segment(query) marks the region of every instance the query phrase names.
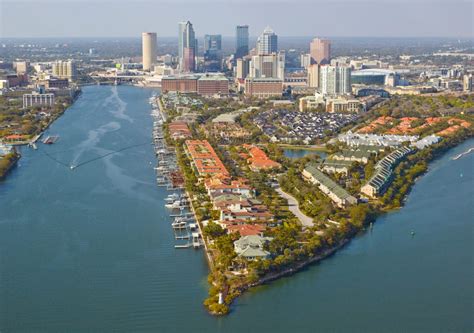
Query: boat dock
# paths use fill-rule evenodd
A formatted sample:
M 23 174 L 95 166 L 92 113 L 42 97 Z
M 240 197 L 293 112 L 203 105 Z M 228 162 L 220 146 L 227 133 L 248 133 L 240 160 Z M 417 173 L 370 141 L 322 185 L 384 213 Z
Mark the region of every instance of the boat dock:
M 174 233 L 175 240 L 180 241 L 188 241 L 184 244 L 176 244 L 175 249 L 192 248 L 200 248 L 203 244 L 199 225 L 195 219 L 195 215 L 192 209 L 191 200 L 186 193 L 181 192 L 184 188 L 184 178 L 178 166 L 176 152 L 174 148 L 167 145 L 164 137 L 163 126 L 167 119 L 166 113 L 164 111 L 159 97 L 155 95 L 149 99 L 153 109 L 151 113 L 153 120 L 153 128 L 152 143 L 156 157 L 157 163 L 154 169 L 156 173 L 156 180 L 157 186 L 163 187 L 172 192 L 165 200 L 165 207 L 171 210 L 169 216 L 174 219 L 170 226 Z

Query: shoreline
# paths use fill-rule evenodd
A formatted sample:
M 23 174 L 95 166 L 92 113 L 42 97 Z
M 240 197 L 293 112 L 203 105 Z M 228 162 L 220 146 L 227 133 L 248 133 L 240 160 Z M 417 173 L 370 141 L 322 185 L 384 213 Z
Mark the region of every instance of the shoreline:
M 226 315 L 232 311 L 230 309 L 233 304 L 242 293 L 254 287 L 266 284 L 283 277 L 292 275 L 298 272 L 314 263 L 317 263 L 331 256 L 348 244 L 358 235 L 364 234 L 367 230 L 366 227 L 349 238 L 345 238 L 335 246 L 327 250 L 323 253 L 294 263 L 289 267 L 277 272 L 268 273 L 255 282 L 238 286 L 236 286 L 234 290 L 238 292 L 230 301 L 227 305 L 229 307 L 229 311 L 225 313 L 221 313 L 213 312 L 208 309 L 209 314 L 216 316 L 221 316 Z M 400 210 L 405 206 L 406 201 L 414 186 L 420 179 L 430 171 L 429 165 L 446 155 L 450 150 L 455 148 L 461 144 L 473 138 L 472 136 L 468 136 L 460 142 L 434 152 L 432 158 L 426 161 L 429 167 L 421 174 L 416 177 L 414 181 L 410 184 L 409 189 L 404 196 L 400 206 L 394 207 L 381 208 L 377 212 L 373 223 L 375 224 L 382 215 Z M 229 285 L 227 289 L 232 289 Z
M 74 105 L 75 101 L 79 98 L 82 93 L 82 91 L 80 88 L 74 95 L 71 100 L 71 104 L 64 108 L 64 110 L 48 123 L 43 130 L 36 134 L 30 139 L 26 141 L 17 142 L 9 143 L 4 143 L 14 147 L 19 146 L 27 146 L 32 145 L 38 141 L 54 122 L 63 116 L 70 107 Z M 0 180 L 4 180 L 7 176 L 9 172 L 17 164 L 21 157 L 21 153 L 17 153 L 17 157 L 14 163 L 11 164 L 3 176 L 0 176 Z

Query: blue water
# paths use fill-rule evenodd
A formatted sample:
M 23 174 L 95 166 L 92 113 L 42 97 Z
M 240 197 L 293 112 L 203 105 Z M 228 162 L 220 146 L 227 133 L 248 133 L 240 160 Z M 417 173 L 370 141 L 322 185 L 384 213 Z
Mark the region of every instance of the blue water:
M 239 298 L 228 317 L 215 318 L 208 315 L 201 304 L 207 293 L 207 266 L 202 251 L 176 249 L 169 218 L 162 201 L 167 191 L 154 185 L 150 109 L 147 100 L 154 90 L 125 86 L 114 87 L 94 86 L 85 88 L 82 97 L 50 128 L 49 133 L 61 135 L 60 142 L 50 146 L 39 144 L 39 151 L 24 149 L 20 163 L 0 186 L 0 332 L 7 332 L 296 332 L 471 332 L 473 328 L 473 220 L 474 194 L 473 179 L 474 153 L 452 162 L 451 157 L 474 146 L 473 139 L 453 149 L 430 166 L 430 171 L 417 182 L 404 208 L 379 218 L 372 231 L 358 237 L 334 256 L 295 275 L 252 290 Z M 143 145 L 79 166 L 84 162 L 122 148 L 139 144 Z M 69 164 L 80 165 L 72 171 Z M 45 152 L 60 162 L 53 161 Z
M 301 158 L 308 155 L 319 155 L 321 159 L 323 159 L 328 155 L 324 152 L 320 151 L 316 151 L 301 149 L 284 149 L 283 152 L 286 157 L 291 158 Z

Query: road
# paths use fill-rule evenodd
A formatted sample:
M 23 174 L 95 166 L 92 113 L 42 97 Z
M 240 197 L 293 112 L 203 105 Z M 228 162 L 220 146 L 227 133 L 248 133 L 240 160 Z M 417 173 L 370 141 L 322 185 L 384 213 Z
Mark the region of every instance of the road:
M 302 212 L 299 208 L 298 201 L 292 196 L 285 192 L 279 187 L 275 189 L 280 196 L 288 201 L 289 209 L 300 221 L 301 224 L 306 227 L 310 227 L 313 226 L 313 218 L 309 217 L 302 213 Z

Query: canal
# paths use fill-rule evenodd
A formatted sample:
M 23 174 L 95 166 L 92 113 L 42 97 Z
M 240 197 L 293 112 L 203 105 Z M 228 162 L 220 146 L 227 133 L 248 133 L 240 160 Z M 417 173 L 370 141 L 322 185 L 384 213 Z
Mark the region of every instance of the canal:
M 0 186 L 0 332 L 139 332 L 255 332 L 323 332 L 330 331 L 393 332 L 472 331 L 473 279 L 472 252 L 474 191 L 472 171 L 474 153 L 452 162 L 451 157 L 474 146 L 474 139 L 452 150 L 431 165 L 429 173 L 420 179 L 409 196 L 405 208 L 381 217 L 371 232 L 358 237 L 336 255 L 295 275 L 255 289 L 242 296 L 233 307 L 230 315 L 223 318 L 209 317 L 201 303 L 207 295 L 207 265 L 202 251 L 175 249 L 170 221 L 162 201 L 168 191 L 156 186 L 153 168 L 154 158 L 151 143 L 152 122 L 148 100 L 154 90 L 125 86 L 86 86 L 82 95 L 66 113 L 50 127 L 49 134 L 60 134 L 60 140 L 52 146 L 39 145 L 39 150 L 22 149 L 23 156 L 18 166 Z M 136 146 L 114 154 L 106 155 L 129 146 Z

